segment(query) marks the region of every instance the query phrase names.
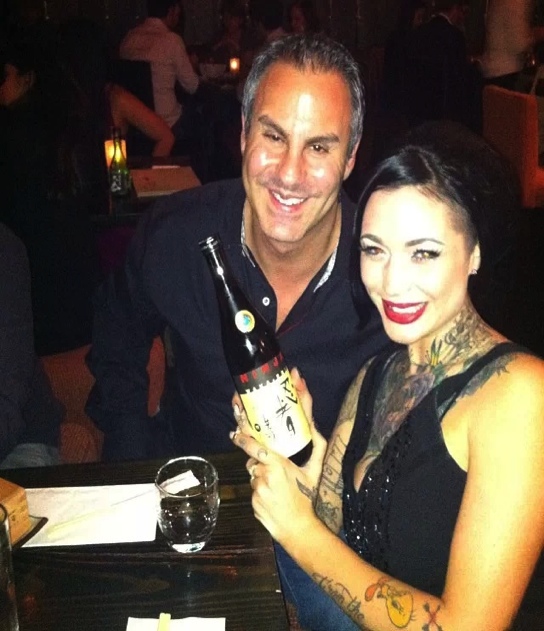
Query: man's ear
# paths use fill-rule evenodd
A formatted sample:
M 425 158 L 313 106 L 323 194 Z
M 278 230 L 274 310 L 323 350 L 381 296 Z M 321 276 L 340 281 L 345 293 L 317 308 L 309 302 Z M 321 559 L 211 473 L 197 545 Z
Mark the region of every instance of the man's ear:
M 343 178 L 344 182 L 349 176 L 353 170 L 356 161 L 357 151 L 360 143 L 360 139 L 359 139 L 347 160 L 344 170 Z
M 244 116 L 242 114 L 242 125 L 241 136 L 240 141 L 242 154 L 244 153 L 246 144 L 246 125 Z

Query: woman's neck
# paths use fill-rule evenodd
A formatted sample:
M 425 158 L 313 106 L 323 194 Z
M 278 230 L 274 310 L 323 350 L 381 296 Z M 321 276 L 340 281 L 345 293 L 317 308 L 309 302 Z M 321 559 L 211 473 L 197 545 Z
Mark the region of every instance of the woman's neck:
M 451 327 L 443 334 L 429 341 L 419 342 L 408 346 L 408 356 L 409 360 L 408 373 L 413 374 L 429 372 L 439 379 L 447 374 L 451 374 L 461 371 L 475 359 L 497 343 L 503 338 L 487 325 L 475 310 L 471 302 L 467 301 L 465 306 L 454 320 Z

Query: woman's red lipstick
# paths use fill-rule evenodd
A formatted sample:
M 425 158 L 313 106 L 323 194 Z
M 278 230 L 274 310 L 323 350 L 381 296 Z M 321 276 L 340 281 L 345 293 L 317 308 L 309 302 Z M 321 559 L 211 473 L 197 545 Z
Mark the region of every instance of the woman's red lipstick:
M 409 324 L 414 322 L 420 318 L 426 309 L 427 303 L 393 303 L 382 299 L 385 316 L 394 323 L 401 324 Z

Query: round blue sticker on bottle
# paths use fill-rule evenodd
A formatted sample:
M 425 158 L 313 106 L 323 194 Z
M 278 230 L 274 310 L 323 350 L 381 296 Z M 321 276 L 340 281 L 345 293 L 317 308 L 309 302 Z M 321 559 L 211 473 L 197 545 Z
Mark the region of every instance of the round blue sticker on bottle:
M 238 330 L 243 333 L 247 333 L 253 330 L 255 325 L 255 321 L 254 317 L 252 313 L 246 310 L 242 310 L 237 312 L 235 316 L 235 324 Z

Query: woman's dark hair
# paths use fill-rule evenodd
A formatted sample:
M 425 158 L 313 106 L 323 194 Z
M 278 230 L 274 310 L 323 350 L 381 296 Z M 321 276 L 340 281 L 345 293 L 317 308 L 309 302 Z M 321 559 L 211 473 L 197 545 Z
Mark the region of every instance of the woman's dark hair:
M 112 56 L 108 43 L 105 29 L 93 21 L 85 18 L 74 18 L 64 22 L 58 27 L 57 50 L 59 62 L 70 79 L 80 91 L 86 107 L 95 115 L 107 122 L 110 118 L 110 106 L 106 94 L 106 85 L 112 80 L 113 70 Z
M 0 68 L 4 71 L 6 64 L 13 66 L 19 74 L 32 74 L 33 80 L 28 92 L 17 102 L 11 105 L 9 109 L 24 112 L 33 122 L 36 134 L 33 140 L 35 146 L 34 151 L 43 153 L 43 166 L 44 184 L 50 198 L 61 198 L 77 192 L 82 185 L 80 166 L 77 159 L 77 152 L 87 132 L 87 112 L 79 90 L 57 61 L 55 50 L 51 43 L 35 38 L 35 33 L 18 31 L 16 35 L 6 40 L 0 48 Z
M 515 213 L 520 207 L 520 196 L 517 178 L 507 162 L 484 140 L 460 124 L 446 121 L 437 121 L 424 124 L 410 131 L 388 153 L 371 172 L 360 198 L 355 225 L 355 239 L 359 239 L 364 210 L 372 193 L 381 190 L 394 190 L 407 186 L 415 187 L 424 194 L 439 200 L 448 206 L 459 229 L 465 236 L 469 247 L 480 244 L 481 265 L 472 287 L 472 296 L 478 308 L 485 303 L 484 293 L 491 295 L 499 289 L 504 293 L 507 289 L 512 252 L 515 238 Z

